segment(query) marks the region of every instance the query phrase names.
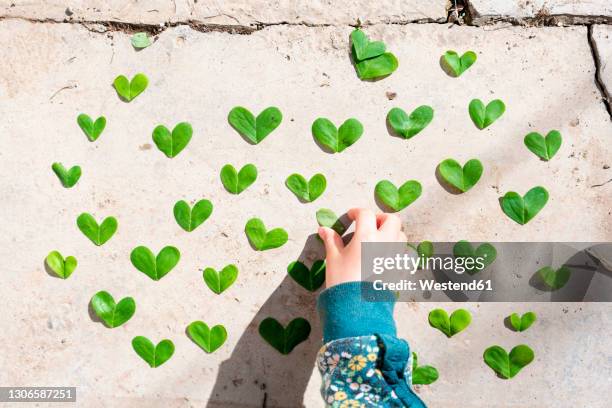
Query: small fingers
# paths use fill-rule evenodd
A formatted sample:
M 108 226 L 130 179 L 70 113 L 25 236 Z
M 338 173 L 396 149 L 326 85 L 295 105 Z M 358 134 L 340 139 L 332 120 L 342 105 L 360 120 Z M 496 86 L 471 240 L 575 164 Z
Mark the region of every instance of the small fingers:
M 369 235 L 377 230 L 377 223 L 375 214 L 371 210 L 363 208 L 352 208 L 347 212 L 348 218 L 356 222 L 355 233 L 356 235 L 365 236 Z
M 401 222 L 400 217 L 394 214 L 383 213 L 376 216 L 378 228 L 379 231 L 395 235 L 396 233 L 401 231 Z
M 333 230 L 327 227 L 319 227 L 318 232 L 319 237 L 321 238 L 324 244 L 327 256 L 337 254 L 344 248 L 344 244 L 341 237 Z

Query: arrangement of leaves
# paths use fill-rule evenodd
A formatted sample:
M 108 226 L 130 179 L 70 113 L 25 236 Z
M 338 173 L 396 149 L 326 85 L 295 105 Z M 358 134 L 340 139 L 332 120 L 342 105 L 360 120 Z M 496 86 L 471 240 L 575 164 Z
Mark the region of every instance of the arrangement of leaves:
M 431 326 L 441 331 L 449 338 L 462 331 L 470 325 L 471 321 L 471 315 L 466 309 L 457 309 L 449 317 L 446 311 L 442 309 L 434 309 L 429 314 L 428 319 Z
M 544 187 L 536 186 L 530 190 L 522 197 L 517 193 L 512 191 L 505 194 L 501 204 L 503 212 L 510 218 L 522 226 L 535 217 L 546 204 L 549 197 L 548 191 Z
M 317 222 L 320 226 L 327 227 L 332 229 L 341 236 L 347 231 L 347 227 L 341 220 L 332 210 L 325 208 L 320 208 L 316 213 L 316 218 Z
M 356 119 L 352 118 L 348 119 L 338 128 L 328 119 L 324 118 L 318 118 L 313 122 L 311 130 L 314 137 L 318 143 L 326 148 L 331 152 L 336 153 L 342 152 L 348 147 L 354 144 L 363 134 L 363 125 Z
M 68 170 L 59 162 L 52 163 L 52 169 L 59 179 L 63 187 L 67 188 L 71 188 L 77 183 L 81 176 L 81 167 L 77 165 L 72 167 Z
M 282 112 L 277 108 L 272 106 L 265 109 L 256 117 L 246 108 L 238 106 L 233 108 L 228 115 L 228 120 L 231 126 L 240 134 L 254 144 L 258 144 L 280 125 L 282 121 Z
M 477 58 L 477 54 L 472 51 L 466 51 L 463 55 L 459 56 L 457 52 L 452 50 L 448 50 L 441 58 L 441 59 L 445 72 L 454 77 L 458 77 L 462 74 L 468 69 L 476 62 Z
M 176 202 L 173 209 L 173 213 L 176 221 L 185 231 L 190 232 L 194 230 L 211 216 L 213 209 L 213 205 L 209 200 L 203 199 L 197 202 L 192 208 L 186 201 L 182 200 Z
M 153 130 L 152 137 L 155 144 L 161 152 L 162 151 L 168 158 L 173 158 L 181 152 L 187 145 L 191 139 L 193 132 L 192 126 L 186 122 L 177 123 L 171 133 L 170 130 L 163 125 L 159 125 Z
M 228 192 L 235 194 L 239 194 L 256 181 L 258 173 L 254 164 L 247 164 L 241 168 L 239 172 L 230 164 L 226 164 L 221 170 L 220 174 L 221 182 Z
M 525 146 L 532 152 L 543 160 L 548 162 L 555 155 L 560 148 L 562 143 L 562 137 L 560 132 L 556 130 L 551 130 L 544 138 L 540 133 L 532 132 L 525 136 L 524 141 Z
M 421 184 L 415 180 L 410 180 L 404 183 L 399 189 L 390 181 L 386 180 L 382 180 L 375 185 L 375 196 L 387 207 L 395 212 L 400 211 L 418 199 L 422 192 Z
M 151 39 L 146 32 L 139 32 L 132 35 L 130 40 L 133 47 L 138 50 L 143 49 L 149 47 L 152 43 Z
M 98 117 L 94 122 L 91 117 L 84 113 L 82 113 L 77 116 L 77 122 L 79 126 L 86 135 L 89 141 L 93 141 L 97 140 L 102 133 L 105 128 L 106 124 L 106 118 L 103 116 Z
M 465 192 L 474 187 L 481 177 L 483 172 L 483 167 L 481 162 L 476 159 L 471 159 L 467 161 L 463 167 L 455 160 L 450 158 L 441 162 L 438 167 L 441 176 L 446 182 L 460 191 Z
M 287 268 L 287 272 L 296 282 L 309 291 L 313 292 L 322 286 L 325 280 L 325 260 L 317 260 L 312 265 L 310 269 L 300 261 L 295 261 L 290 263 Z
M 239 273 L 238 269 L 233 263 L 225 266 L 222 270 L 218 272 L 213 268 L 209 267 L 204 269 L 203 276 L 204 281 L 209 288 L 216 294 L 220 294 L 230 287 L 235 281 Z
M 131 251 L 130 259 L 134 267 L 145 274 L 152 279 L 157 281 L 164 277 L 168 273 L 178 264 L 180 257 L 180 253 L 177 248 L 170 246 L 165 247 L 155 256 L 151 250 L 144 246 L 138 246 Z
M 475 249 L 470 242 L 463 240 L 456 243 L 453 248 L 453 256 L 456 258 L 461 258 L 465 260 L 463 264 L 467 273 L 473 275 L 483 270 L 494 262 L 497 256 L 497 251 L 495 247 L 487 242 L 480 245 Z M 470 265 L 467 265 L 467 260 L 471 260 Z M 476 262 L 478 257 L 482 261 Z M 480 263 L 483 267 L 479 266 Z
M 522 332 L 527 330 L 537 319 L 536 314 L 532 312 L 528 312 L 520 316 L 516 313 L 514 313 L 509 316 L 509 320 L 511 325 L 516 332 Z
M 252 246 L 257 250 L 261 251 L 280 247 L 286 243 L 288 239 L 288 234 L 283 228 L 275 228 L 269 231 L 268 232 L 262 220 L 258 218 L 252 218 L 245 224 L 245 232 Z
M 100 225 L 99 225 L 93 216 L 88 213 L 81 213 L 77 219 L 77 225 L 81 232 L 92 241 L 95 245 L 100 246 L 107 242 L 112 237 L 116 231 L 118 226 L 118 223 L 115 217 L 106 217 Z
M 486 364 L 490 367 L 503 379 L 509 379 L 514 377 L 523 368 L 532 362 L 534 358 L 534 352 L 528 345 L 519 345 L 513 348 L 509 354 L 500 346 L 495 345 L 486 349 L 483 356 Z
M 505 111 L 505 104 L 499 99 L 494 100 L 485 106 L 483 102 L 478 99 L 473 99 L 469 105 L 469 113 L 472 120 L 478 129 L 485 129 L 502 116 Z
M 563 266 L 556 270 L 549 266 L 538 269 L 537 274 L 544 283 L 552 290 L 556 290 L 560 289 L 566 285 L 569 280 L 571 276 L 571 271 L 567 266 Z
M 156 346 L 147 338 L 143 336 L 135 336 L 132 341 L 132 346 L 135 352 L 144 360 L 148 363 L 151 368 L 156 368 L 163 364 L 171 358 L 175 351 L 175 347 L 172 341 L 167 339 L 161 340 Z
M 287 355 L 299 344 L 307 339 L 311 331 L 311 327 L 309 323 L 306 319 L 299 317 L 294 319 L 288 324 L 286 328 L 281 325 L 276 319 L 269 317 L 261 322 L 259 326 L 259 333 L 263 339 L 267 342 L 274 348 L 282 354 Z
M 308 181 L 300 174 L 294 173 L 287 178 L 285 183 L 288 189 L 295 194 L 298 199 L 304 202 L 312 202 L 322 195 L 326 188 L 326 177 L 322 174 L 318 173 L 311 177 Z
M 107 327 L 112 328 L 120 326 L 129 320 L 134 315 L 136 306 L 134 299 L 130 297 L 125 297 L 116 304 L 112 295 L 105 291 L 98 291 L 91 299 L 90 303 L 93 310 L 98 317 L 104 322 Z
M 227 331 L 223 325 L 216 325 L 211 328 L 205 323 L 201 321 L 194 321 L 188 325 L 187 332 L 192 341 L 200 347 L 207 353 L 213 353 L 223 345 L 227 338 Z
M 133 77 L 131 81 L 127 79 L 124 75 L 120 75 L 116 77 L 113 83 L 114 87 L 121 99 L 127 102 L 130 102 L 139 95 L 147 88 L 148 84 L 148 79 L 143 73 L 138 73 Z
M 360 79 L 365 80 L 378 79 L 389 75 L 397 69 L 398 65 L 398 60 L 391 52 L 386 52 L 386 45 L 380 41 L 371 42 L 363 31 L 359 29 L 355 29 L 350 35 L 352 54 L 353 59 L 357 73 Z
M 426 365 L 422 366 L 418 366 L 418 359 L 417 355 L 414 351 L 412 354 L 412 384 L 419 385 L 427 385 L 431 384 L 436 381 L 439 377 L 438 370 L 434 367 Z
M 77 261 L 75 257 L 69 256 L 64 259 L 60 252 L 54 250 L 49 253 L 46 258 L 45 261 L 50 270 L 54 272 L 57 276 L 63 279 L 66 279 L 73 273 L 77 266 Z
M 419 133 L 429 125 L 433 119 L 434 113 L 433 109 L 429 106 L 423 105 L 417 108 L 409 115 L 403 110 L 397 107 L 390 110 L 387 116 L 387 122 L 396 134 L 405 138 L 405 139 L 409 139 Z

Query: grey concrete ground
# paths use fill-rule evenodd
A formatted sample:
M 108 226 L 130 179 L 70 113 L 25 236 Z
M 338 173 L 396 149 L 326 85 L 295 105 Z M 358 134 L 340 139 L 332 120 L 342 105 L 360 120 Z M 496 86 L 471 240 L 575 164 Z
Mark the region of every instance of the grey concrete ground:
M 581 25 L 565 21 L 563 26 L 547 26 L 550 21 L 522 20 L 496 12 L 496 24 L 446 25 L 447 2 L 298 2 L 177 2 L 11 1 L 0 3 L 0 148 L 3 231 L 0 237 L 3 280 L 0 292 L 6 309 L 1 318 L 0 385 L 77 385 L 79 407 L 319 407 L 320 376 L 312 369 L 321 334 L 312 296 L 286 276 L 286 264 L 298 258 L 310 261 L 323 256 L 322 249 L 310 236 L 316 229 L 315 211 L 324 206 L 340 212 L 352 206 L 377 207 L 372 193 L 376 182 L 387 177 L 396 183 L 415 178 L 423 184 L 423 196 L 400 214 L 410 240 L 559 241 L 611 241 L 612 127 L 610 108 L 612 34 L 606 23 L 612 13 L 604 2 L 586 2 L 598 10 L 579 8 L 581 2 L 556 2 L 562 14 L 570 3 L 582 14 Z M 608 407 L 612 392 L 611 310 L 609 304 L 466 304 L 475 319 L 467 331 L 450 340 L 427 325 L 427 313 L 435 307 L 456 308 L 458 304 L 398 304 L 396 315 L 400 334 L 408 339 L 423 363 L 437 366 L 440 380 L 417 390 L 431 407 L 514 408 Z M 399 70 L 381 82 L 358 81 L 348 55 L 349 24 L 357 19 L 374 24 L 365 28 L 373 39 L 383 39 L 400 60 Z M 257 112 L 273 104 L 285 114 L 282 125 L 257 147 L 247 144 L 226 122 L 228 111 L 238 104 Z M 364 123 L 365 133 L 356 144 L 337 156 L 325 153 L 314 143 L 309 127 L 319 115 L 339 123 L 352 115 Z M 270 315 L 285 323 L 299 315 L 313 324 L 312 336 L 287 356 L 281 356 L 257 335 L 257 325 Z M 485 170 L 482 180 L 469 193 L 458 196 L 447 193 L 436 180 L 435 166 L 446 157 L 482 160 Z M 509 348 L 524 342 L 535 350 L 536 360 L 510 382 L 498 379 L 482 361 L 482 351 L 493 343 Z M 536 185 L 547 186 L 552 199 L 532 222 L 520 227 L 502 214 L 497 200 L 508 190 L 523 192 Z M 137 313 L 125 326 L 111 330 L 92 320 L 88 312 L 89 297 L 103 288 L 117 297 L 134 296 Z M 158 251 L 163 245 L 176 245 L 183 253 L 178 267 L 156 283 L 132 267 L 128 253 L 140 244 Z M 398 106 L 410 111 L 423 103 L 435 108 L 434 122 L 409 142 L 389 135 L 384 119 L 389 109 Z M 152 144 L 151 131 L 158 124 L 172 125 L 187 120 L 194 126 L 194 138 L 179 156 L 169 160 Z M 251 249 L 243 232 L 245 222 L 256 215 L 268 225 L 285 227 L 291 239 L 283 248 L 260 253 Z M 212 218 L 191 234 L 180 229 L 171 215 L 175 201 L 208 198 L 215 204 Z M 129 341 L 137 335 L 174 340 L 176 355 L 160 368 L 150 369 L 133 351 Z M 329 188 L 316 203 L 302 204 L 284 187 L 284 179 L 293 172 L 326 174 Z M 185 336 L 185 326 L 195 319 L 226 326 L 230 337 L 215 354 L 205 354 Z M 239 197 L 224 191 L 217 174 L 225 163 L 242 164 L 253 161 L 261 171 L 257 182 Z M 74 219 L 85 210 L 100 218 L 115 215 L 120 229 L 106 245 L 97 248 L 78 231 Z M 552 162 L 542 163 L 522 145 L 526 132 L 559 129 L 565 142 Z M 467 116 L 467 104 L 473 98 L 505 100 L 508 112 L 487 130 L 478 131 Z M 234 263 L 241 269 L 237 283 L 218 297 L 202 283 L 202 268 Z M 120 101 L 111 85 L 116 75 L 143 72 L 151 78 L 149 88 L 129 105 Z M 439 57 L 448 49 L 477 51 L 479 61 L 460 78 L 450 78 L 439 67 Z M 65 281 L 48 276 L 43 265 L 44 257 L 53 249 L 79 258 L 75 274 Z M 108 117 L 108 126 L 97 142 L 88 142 L 74 120 L 80 112 Z M 84 174 L 74 189 L 63 189 L 49 167 L 54 161 L 81 165 Z M 508 313 L 535 311 L 540 320 L 526 333 L 515 334 L 502 325 Z M 130 32 L 141 28 L 158 33 L 154 45 L 137 53 L 130 45 Z

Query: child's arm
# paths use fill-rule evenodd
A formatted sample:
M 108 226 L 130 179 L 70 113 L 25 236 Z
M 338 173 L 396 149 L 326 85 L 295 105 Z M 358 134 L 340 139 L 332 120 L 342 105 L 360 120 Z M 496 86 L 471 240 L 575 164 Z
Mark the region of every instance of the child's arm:
M 323 378 L 322 393 L 327 407 L 410 407 L 425 408 L 424 404 L 411 389 L 411 377 L 410 350 L 407 342 L 397 338 L 393 312 L 395 297 L 391 292 L 374 291 L 370 284 L 361 281 L 361 242 L 406 242 L 406 237 L 401 230 L 401 221 L 397 216 L 388 214 L 377 215 L 366 209 L 351 209 L 347 214 L 356 224 L 355 234 L 345 247 L 340 236 L 332 229 L 321 227 L 318 232 L 326 247 L 326 289 L 319 295 L 318 308 L 322 324 L 324 345 L 318 353 L 317 364 Z M 362 301 L 362 291 L 377 297 L 377 301 Z

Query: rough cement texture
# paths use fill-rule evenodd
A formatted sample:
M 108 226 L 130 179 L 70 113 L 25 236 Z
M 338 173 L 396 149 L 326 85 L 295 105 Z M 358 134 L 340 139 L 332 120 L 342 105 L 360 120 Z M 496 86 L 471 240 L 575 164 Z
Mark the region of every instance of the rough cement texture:
M 423 184 L 423 196 L 400 214 L 410 240 L 611 241 L 610 183 L 594 188 L 612 178 L 612 125 L 595 82 L 595 66 L 584 27 L 556 28 L 497 27 L 493 29 L 439 25 L 379 25 L 368 28 L 370 36 L 383 39 L 400 60 L 398 71 L 379 82 L 359 82 L 349 61 L 347 43 L 350 27 L 269 27 L 248 35 L 201 33 L 183 25 L 162 32 L 152 47 L 136 53 L 129 45 L 129 35 L 117 32 L 95 33 L 78 24 L 35 23 L 9 18 L 0 22 L 0 118 L 0 158 L 5 175 L 0 183 L 5 231 L 0 236 L 3 282 L 0 293 L 7 307 L 1 321 L 0 385 L 77 385 L 79 407 L 320 407 L 320 377 L 312 369 L 321 334 L 314 307 L 315 298 L 285 276 L 287 263 L 299 258 L 309 262 L 324 255 L 312 233 L 316 230 L 315 211 L 324 206 L 340 212 L 352 206 L 376 207 L 373 192 L 376 182 L 386 177 L 396 183 L 415 178 Z M 408 339 L 423 364 L 435 365 L 442 375 L 436 383 L 418 390 L 431 407 L 608 408 L 612 386 L 612 350 L 609 332 L 612 317 L 607 304 L 466 304 L 475 317 L 469 330 L 450 340 L 427 325 L 427 313 L 435 307 L 456 308 L 458 304 L 398 304 L 396 315 L 400 335 Z M 273 104 L 285 113 L 282 125 L 257 147 L 247 144 L 225 121 L 230 108 L 240 103 L 256 112 Z M 314 143 L 309 126 L 320 115 L 338 123 L 353 115 L 363 122 L 366 132 L 356 144 L 337 156 L 325 153 Z M 257 324 L 269 315 L 285 323 L 297 316 L 307 317 L 314 328 L 309 340 L 282 357 L 257 335 Z M 449 156 L 462 162 L 477 156 L 486 167 L 482 180 L 471 191 L 459 196 L 448 194 L 436 180 L 435 165 Z M 512 381 L 499 380 L 482 361 L 483 350 L 494 343 L 509 348 L 523 342 L 534 348 L 537 359 Z M 542 212 L 526 226 L 516 225 L 500 212 L 498 198 L 510 189 L 523 193 L 536 185 L 546 185 L 552 198 Z M 107 329 L 89 316 L 89 297 L 103 288 L 117 297 L 133 296 L 138 304 L 135 316 L 121 328 Z M 183 255 L 178 266 L 158 283 L 132 268 L 128 253 L 140 244 L 158 251 L 163 245 L 176 245 Z M 386 113 L 396 105 L 410 111 L 423 103 L 435 107 L 435 119 L 429 127 L 409 141 L 390 136 L 385 124 Z M 168 159 L 152 145 L 151 132 L 158 123 L 170 126 L 187 119 L 195 129 L 191 144 L 176 158 Z M 268 225 L 286 227 L 291 239 L 283 248 L 260 253 L 251 249 L 243 232 L 245 222 L 256 215 Z M 105 245 L 97 248 L 78 231 L 74 220 L 82 211 L 119 218 L 119 232 Z M 215 206 L 212 217 L 192 234 L 182 231 L 172 217 L 172 207 L 177 200 L 211 199 Z M 130 340 L 137 335 L 174 340 L 176 355 L 163 366 L 152 370 L 132 351 Z M 309 176 L 320 171 L 328 177 L 328 191 L 313 204 L 300 204 L 284 185 L 284 179 L 295 171 Z M 188 322 L 225 323 L 229 333 L 227 344 L 210 356 L 202 351 L 183 333 Z M 239 197 L 228 194 L 219 182 L 219 169 L 228 162 L 238 166 L 253 161 L 261 171 L 257 182 Z M 554 161 L 543 163 L 523 147 L 522 137 L 530 131 L 561 130 L 565 142 Z M 468 118 L 467 105 L 474 96 L 486 100 L 502 98 L 508 106 L 506 114 L 487 130 L 478 131 Z M 212 294 L 202 281 L 202 268 L 236 262 L 241 272 L 236 284 L 220 296 Z M 448 49 L 476 49 L 480 60 L 459 79 L 447 77 L 439 66 L 439 57 Z M 116 75 L 143 72 L 150 77 L 150 87 L 132 103 L 120 102 L 111 84 Z M 78 257 L 79 265 L 71 278 L 65 281 L 47 275 L 42 261 L 53 248 Z M 107 128 L 97 142 L 89 143 L 74 121 L 79 112 L 108 117 Z M 63 189 L 49 167 L 55 161 L 83 166 L 83 176 L 74 189 Z M 531 310 L 537 312 L 540 320 L 524 334 L 511 333 L 502 323 L 507 314 Z M 398 93 L 394 101 L 387 100 L 386 92 Z
M 0 15 L 33 19 L 51 19 L 60 21 L 67 19 L 77 21 L 114 21 L 128 23 L 161 24 L 168 22 L 185 21 L 191 20 L 208 24 L 237 25 L 247 26 L 259 24 L 315 24 L 319 25 L 334 24 L 355 24 L 359 16 L 363 23 L 429 21 L 446 21 L 447 13 L 446 8 L 448 3 L 444 0 L 412 0 L 408 1 L 392 0 L 374 1 L 360 0 L 354 1 L 296 0 L 234 0 L 230 1 L 192 0 L 151 0 L 147 1 L 129 0 L 66 0 L 31 1 L 4 0 L 0 2 Z
M 592 36 L 594 44 L 594 49 L 596 57 L 600 60 L 598 76 L 602 88 L 602 92 L 606 95 L 609 104 L 612 105 L 612 26 L 600 25 L 595 25 L 592 29 L 593 31 Z

